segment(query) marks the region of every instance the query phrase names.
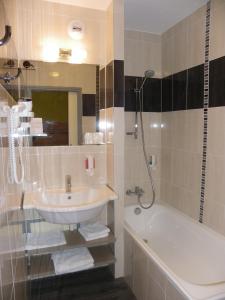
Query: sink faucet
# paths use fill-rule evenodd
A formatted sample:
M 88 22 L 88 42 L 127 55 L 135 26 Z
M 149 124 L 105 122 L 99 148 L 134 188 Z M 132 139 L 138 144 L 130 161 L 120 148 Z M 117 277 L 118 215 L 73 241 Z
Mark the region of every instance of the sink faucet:
M 65 180 L 65 187 L 66 193 L 71 193 L 71 185 L 72 187 L 71 182 L 71 175 L 66 175 Z

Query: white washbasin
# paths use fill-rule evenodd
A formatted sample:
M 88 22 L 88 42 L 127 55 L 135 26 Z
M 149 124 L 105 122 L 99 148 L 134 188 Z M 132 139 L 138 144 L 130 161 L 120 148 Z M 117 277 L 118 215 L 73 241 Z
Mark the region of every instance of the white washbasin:
M 73 224 L 86 221 L 94 218 L 101 213 L 106 203 L 111 200 L 115 200 L 117 197 L 115 193 L 111 189 L 104 185 L 94 187 L 87 187 L 87 186 L 72 188 L 71 193 L 67 193 L 62 189 L 57 189 L 47 190 L 39 194 L 39 196 L 34 197 L 33 202 L 34 206 L 42 217 L 48 222 L 58 224 Z

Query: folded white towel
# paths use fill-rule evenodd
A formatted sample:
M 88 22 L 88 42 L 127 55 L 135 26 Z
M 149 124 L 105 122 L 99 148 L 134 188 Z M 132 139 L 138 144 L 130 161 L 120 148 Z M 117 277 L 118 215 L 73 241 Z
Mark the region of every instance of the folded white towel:
M 79 248 L 66 250 L 62 252 L 59 252 L 52 254 L 52 259 L 54 264 L 55 272 L 56 274 L 60 274 L 69 273 L 86 269 L 90 268 L 94 265 L 94 261 L 88 249 L 84 247 Z
M 99 234 L 94 235 L 96 236 L 91 236 L 91 237 L 87 235 L 85 234 L 87 233 L 81 233 L 81 234 L 86 241 L 91 241 L 97 239 L 108 237 L 109 233 L 110 232 L 105 232 L 107 233 Z
M 85 270 L 92 268 L 94 265 L 94 263 L 91 263 L 77 267 L 71 268 L 66 270 L 64 269 L 59 269 L 55 268 L 55 274 L 58 275 L 63 274 L 72 273 Z
M 102 224 L 98 223 L 93 223 L 95 224 L 89 224 L 81 226 L 79 229 L 80 234 L 87 240 L 91 240 L 99 238 L 108 236 L 110 229 L 106 226 Z
M 42 249 L 43 248 L 52 247 L 66 244 L 66 241 L 64 235 L 62 231 L 48 231 L 50 232 L 32 233 L 28 233 L 27 236 L 26 244 L 25 249 L 28 250 Z

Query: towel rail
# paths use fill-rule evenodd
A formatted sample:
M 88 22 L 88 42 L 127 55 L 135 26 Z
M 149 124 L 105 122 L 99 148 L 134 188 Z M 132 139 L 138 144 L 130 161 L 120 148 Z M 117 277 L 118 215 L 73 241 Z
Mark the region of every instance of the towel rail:
M 16 75 L 12 75 L 8 72 L 7 72 L 4 74 L 0 75 L 0 80 L 4 80 L 5 84 L 9 84 L 12 80 L 16 80 L 20 75 L 22 72 L 21 68 L 19 68 L 17 69 L 17 73 Z
M 0 46 L 2 46 L 6 44 L 10 39 L 12 35 L 12 33 L 11 26 L 7 25 L 5 27 L 5 34 L 3 38 L 1 39 L 0 40 Z

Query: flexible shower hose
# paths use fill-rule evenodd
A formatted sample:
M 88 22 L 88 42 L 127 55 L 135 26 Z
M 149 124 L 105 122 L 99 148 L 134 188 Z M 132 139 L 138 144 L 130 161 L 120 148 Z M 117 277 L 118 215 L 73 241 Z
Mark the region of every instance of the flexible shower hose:
M 146 148 L 145 140 L 145 136 L 143 122 L 143 117 L 142 113 L 143 107 L 143 93 L 141 88 L 138 93 L 139 98 L 140 110 L 140 117 L 141 129 L 141 133 L 142 147 L 145 163 L 152 190 L 152 199 L 150 204 L 146 206 L 142 204 L 141 197 L 138 197 L 138 201 L 140 206 L 144 209 L 148 209 L 152 207 L 155 202 L 155 197 L 156 193 L 155 192 L 155 188 L 153 179 L 150 165 L 148 159 Z

